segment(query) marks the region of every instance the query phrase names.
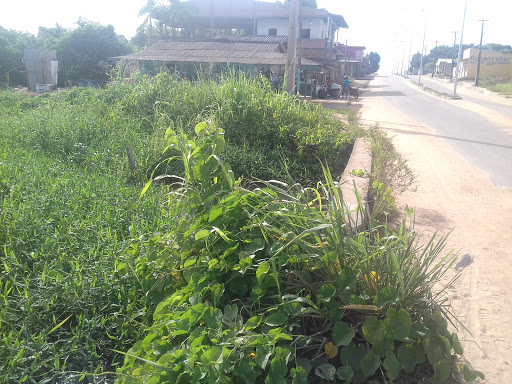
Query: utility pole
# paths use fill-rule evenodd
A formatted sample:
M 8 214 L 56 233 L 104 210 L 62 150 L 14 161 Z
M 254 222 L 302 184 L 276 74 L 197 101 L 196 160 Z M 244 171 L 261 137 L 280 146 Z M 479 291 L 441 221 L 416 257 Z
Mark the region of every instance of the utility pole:
M 149 19 L 149 44 L 151 47 L 152 43 L 152 19 L 150 14 Z
M 465 19 L 467 7 L 467 0 L 465 2 L 465 4 L 464 13 L 462 26 L 460 39 L 458 55 L 457 61 L 457 65 L 455 74 L 454 89 L 453 97 L 451 98 L 455 99 L 460 98 L 456 95 L 458 76 L 460 63 L 462 56 L 462 47 Z
M 344 59 L 343 76 L 347 75 L 346 74 L 346 69 L 347 57 L 347 53 L 348 39 L 346 39 L 344 53 Z
M 291 0 L 290 3 L 289 26 L 288 33 L 287 56 L 286 69 L 286 76 L 285 91 L 289 93 L 293 93 L 294 87 L 296 70 L 297 48 L 297 35 L 298 13 L 298 0 Z
M 425 15 L 424 30 L 423 40 L 422 47 L 422 52 L 420 60 L 420 66 L 419 71 L 418 84 L 421 84 L 421 77 L 423 70 L 423 55 L 425 43 L 426 25 L 426 17 Z
M 432 79 L 434 76 L 435 68 L 437 59 L 435 55 L 434 56 L 434 60 L 432 70 Z M 436 45 L 435 49 L 437 49 L 437 46 L 439 41 L 435 41 Z M 435 51 L 434 52 L 435 54 Z
M 477 70 L 475 80 L 475 86 L 478 86 L 480 70 L 481 57 L 482 47 L 483 33 L 484 29 L 484 25 L 485 21 L 489 21 L 490 20 L 485 20 L 481 19 L 483 20 L 478 20 L 482 22 L 481 35 L 480 43 L 479 48 L 479 52 L 477 66 Z
M 412 59 L 412 50 L 413 38 L 413 34 L 411 33 L 410 49 L 409 52 L 409 60 L 407 72 L 411 67 L 411 76 L 412 74 L 412 63 L 411 65 Z M 407 78 L 409 77 L 407 76 L 406 76 Z
M 300 79 L 302 63 L 302 40 L 303 18 L 303 0 L 298 0 L 298 29 L 297 64 L 296 81 L 297 87 L 296 91 L 300 96 L 300 89 L 301 81 Z M 307 79 L 303 79 L 305 80 L 306 90 L 304 93 L 306 96 L 307 92 Z
M 456 38 L 458 31 L 453 31 L 454 35 L 454 41 L 452 54 L 452 58 L 450 74 L 450 80 L 452 80 L 453 76 L 454 59 L 456 46 Z
M 402 41 L 402 54 L 401 71 L 401 75 L 404 76 L 404 64 L 405 48 L 405 41 Z

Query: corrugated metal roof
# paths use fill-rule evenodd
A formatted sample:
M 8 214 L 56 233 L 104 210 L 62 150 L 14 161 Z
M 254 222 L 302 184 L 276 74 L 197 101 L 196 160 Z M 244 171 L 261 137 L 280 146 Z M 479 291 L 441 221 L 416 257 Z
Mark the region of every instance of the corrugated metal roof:
M 115 57 L 118 59 L 152 61 L 179 62 L 214 63 L 225 63 L 277 65 L 286 65 L 287 58 L 285 53 L 279 52 L 279 44 L 251 43 L 224 42 L 212 41 L 159 41 L 147 49 L 133 54 Z M 323 64 L 307 59 L 302 59 L 302 65 L 307 66 L 320 66 Z
M 326 48 L 328 42 L 324 39 L 302 39 L 302 48 L 322 49 Z
M 233 42 L 244 42 L 265 43 L 269 43 L 280 44 L 287 43 L 287 36 L 278 36 L 256 35 L 219 35 L 214 38 L 214 40 L 219 40 Z

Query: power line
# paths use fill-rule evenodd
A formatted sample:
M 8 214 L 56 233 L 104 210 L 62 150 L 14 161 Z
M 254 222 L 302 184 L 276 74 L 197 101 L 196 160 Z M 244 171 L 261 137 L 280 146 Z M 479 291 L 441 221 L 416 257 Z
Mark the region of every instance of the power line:
M 23 64 L 19 66 L 13 69 L 12 69 L 9 71 L 0 76 L 0 78 L 1 78 L 9 74 L 9 73 L 14 71 L 26 65 L 24 64 Z

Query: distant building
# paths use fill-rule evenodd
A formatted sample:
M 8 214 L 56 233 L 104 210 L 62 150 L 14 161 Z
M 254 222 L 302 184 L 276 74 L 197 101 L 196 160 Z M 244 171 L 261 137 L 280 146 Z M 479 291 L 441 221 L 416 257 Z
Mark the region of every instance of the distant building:
M 496 77 L 503 78 L 512 78 L 512 54 L 506 54 L 494 51 L 481 51 L 480 70 L 480 78 Z M 471 79 L 476 77 L 477 66 L 479 53 L 477 48 L 468 48 L 464 53 L 462 61 L 459 70 L 459 78 L 467 78 Z
M 219 31 L 236 30 L 246 35 L 288 36 L 288 30 L 289 6 L 279 2 L 273 3 L 254 0 L 190 0 L 180 4 L 189 9 L 189 15 L 169 22 L 169 26 L 174 27 L 195 28 L 199 30 L 208 30 L 212 32 Z M 301 37 L 313 39 L 326 39 L 331 42 L 335 40 L 336 31 L 340 28 L 349 28 L 343 16 L 330 13 L 324 9 L 309 8 L 304 7 L 302 11 L 302 26 Z
M 364 53 L 366 48 L 363 46 L 346 46 L 343 44 L 336 44 L 336 57 L 340 66 L 342 74 L 347 76 L 356 78 L 363 75 L 367 74 L 368 70 L 364 63 Z
M 58 63 L 56 55 L 56 51 L 51 51 L 35 49 L 24 49 L 24 56 L 25 64 L 27 75 L 28 90 L 40 92 L 53 90 L 57 88 L 58 70 Z
M 445 77 L 450 77 L 451 75 L 452 69 L 455 64 L 456 64 L 456 60 L 450 58 L 448 59 L 442 58 L 437 60 L 436 64 L 435 73 L 440 76 Z
M 254 0 L 190 0 L 179 3 L 184 16 L 160 21 L 165 25 L 179 31 L 181 40 L 160 41 L 137 53 L 116 58 L 132 63 L 129 68 L 139 68 L 140 64 L 151 62 L 177 72 L 194 72 L 194 69 L 208 67 L 212 72 L 228 64 L 248 72 L 261 73 L 271 71 L 274 77 L 282 78 L 286 64 L 289 18 L 290 7 L 279 2 L 273 3 Z M 304 90 L 311 94 L 312 85 L 324 82 L 329 74 L 336 81 L 341 81 L 342 74 L 337 51 L 334 43 L 340 28 L 349 28 L 343 16 L 334 14 L 322 9 L 303 7 L 301 13 L 297 35 L 301 42 L 298 52 L 301 84 L 305 85 Z

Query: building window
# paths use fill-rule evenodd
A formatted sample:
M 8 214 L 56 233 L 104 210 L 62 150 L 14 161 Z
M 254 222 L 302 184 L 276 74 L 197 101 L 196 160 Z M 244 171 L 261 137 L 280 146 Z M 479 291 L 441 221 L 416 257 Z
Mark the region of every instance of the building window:
M 269 34 L 271 36 L 277 36 L 277 28 L 270 28 L 269 31 L 268 35 Z
M 301 38 L 304 38 L 309 39 L 310 37 L 310 29 L 302 29 L 301 32 Z

